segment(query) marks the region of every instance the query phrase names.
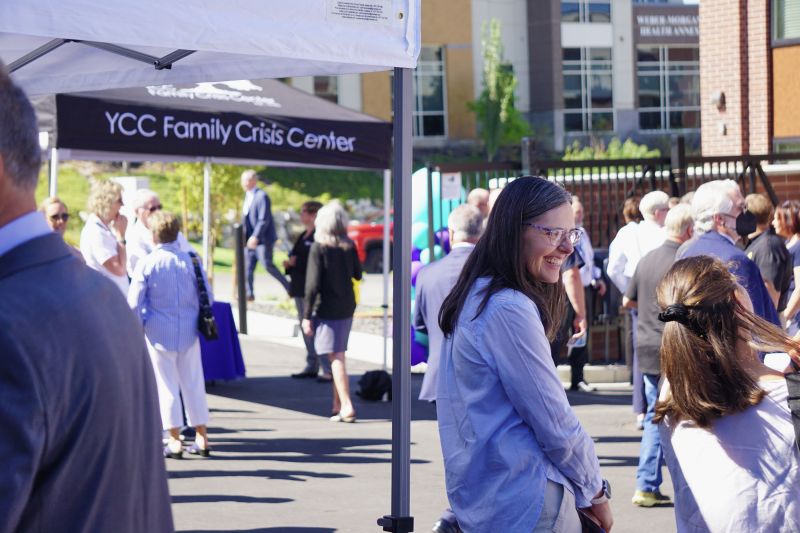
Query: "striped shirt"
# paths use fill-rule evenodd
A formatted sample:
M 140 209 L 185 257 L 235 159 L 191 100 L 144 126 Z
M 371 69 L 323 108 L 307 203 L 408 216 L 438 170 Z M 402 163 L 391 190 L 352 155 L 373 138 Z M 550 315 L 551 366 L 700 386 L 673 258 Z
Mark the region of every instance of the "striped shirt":
M 176 242 L 157 245 L 153 252 L 138 262 L 134 272 L 128 296 L 128 303 L 143 323 L 146 337 L 157 349 L 181 352 L 189 348 L 198 337 L 197 323 L 199 311 L 198 293 L 193 263 L 189 254 L 180 250 Z M 209 287 L 206 277 L 203 272 L 203 282 Z M 209 300 L 212 296 L 209 288 Z

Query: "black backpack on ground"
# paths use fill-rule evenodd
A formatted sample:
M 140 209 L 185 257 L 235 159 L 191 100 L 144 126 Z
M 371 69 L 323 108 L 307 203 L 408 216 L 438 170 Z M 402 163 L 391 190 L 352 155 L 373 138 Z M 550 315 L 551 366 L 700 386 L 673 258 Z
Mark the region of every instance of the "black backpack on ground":
M 358 381 L 359 389 L 356 394 L 361 398 L 368 401 L 391 401 L 392 397 L 392 380 L 390 374 L 384 370 L 373 370 L 365 373 Z

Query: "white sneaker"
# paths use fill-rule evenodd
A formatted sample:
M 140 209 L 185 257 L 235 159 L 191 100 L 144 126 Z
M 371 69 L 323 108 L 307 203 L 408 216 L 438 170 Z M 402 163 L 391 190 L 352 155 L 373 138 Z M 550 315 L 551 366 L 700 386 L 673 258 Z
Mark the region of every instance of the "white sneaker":
M 585 382 L 581 380 L 578 384 L 578 387 L 581 391 L 586 392 L 594 392 L 596 389 Z
M 637 415 L 636 420 L 636 429 L 641 430 L 645 429 L 644 428 L 644 423 L 645 415 L 641 413 Z

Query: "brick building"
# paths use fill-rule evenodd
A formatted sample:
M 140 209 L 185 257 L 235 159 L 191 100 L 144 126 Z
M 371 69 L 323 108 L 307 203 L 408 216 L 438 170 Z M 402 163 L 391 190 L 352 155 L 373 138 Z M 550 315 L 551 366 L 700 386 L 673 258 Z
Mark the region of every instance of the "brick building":
M 699 5 L 700 26 L 701 111 L 702 117 L 701 135 L 703 155 L 763 154 L 782 151 L 800 152 L 800 0 L 703 0 Z

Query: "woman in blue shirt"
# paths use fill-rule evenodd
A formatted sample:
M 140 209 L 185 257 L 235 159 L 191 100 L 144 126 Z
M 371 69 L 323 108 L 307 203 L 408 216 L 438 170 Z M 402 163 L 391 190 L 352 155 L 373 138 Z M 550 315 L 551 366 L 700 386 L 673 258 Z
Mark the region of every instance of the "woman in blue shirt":
M 206 425 L 209 418 L 197 326 L 199 310 L 198 283 L 192 257 L 181 250 L 176 241 L 180 228 L 180 221 L 170 213 L 159 211 L 150 215 L 149 222 L 156 248 L 136 264 L 128 295 L 128 303 L 143 323 L 146 343 L 155 372 L 163 429 L 170 433 L 164 451 L 165 458 L 181 458 L 183 450 L 179 432 L 183 422 L 181 407 L 182 400 L 189 424 L 197 429 L 195 442 L 186 450 L 190 453 L 206 457 L 210 455 Z M 199 266 L 203 284 L 208 288 L 206 277 Z
M 484 234 L 465 265 L 458 282 L 444 302 L 440 314 L 440 326 L 447 338 L 442 349 L 437 399 L 437 412 L 445 465 L 448 499 L 464 532 L 582 531 L 576 506 L 594 517 L 608 531 L 612 524 L 607 482 L 602 480 L 592 440 L 582 428 L 569 403 L 552 361 L 549 344 L 562 321 L 566 298 L 560 281 L 562 265 L 582 235 L 575 227 L 568 192 L 543 178 L 523 177 L 510 182 L 497 199 Z

